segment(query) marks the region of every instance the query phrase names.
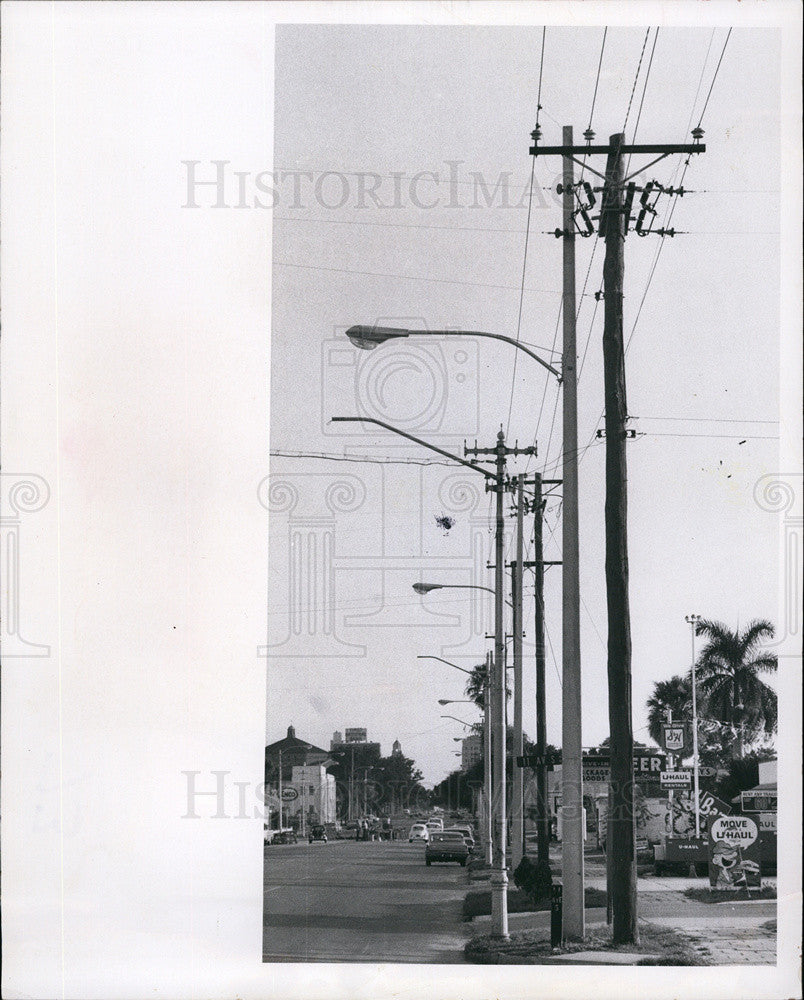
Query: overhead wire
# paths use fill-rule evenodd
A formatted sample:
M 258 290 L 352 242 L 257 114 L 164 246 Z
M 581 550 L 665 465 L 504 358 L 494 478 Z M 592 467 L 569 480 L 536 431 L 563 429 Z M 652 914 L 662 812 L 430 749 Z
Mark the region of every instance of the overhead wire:
M 525 287 L 527 259 L 532 207 L 532 199 L 536 157 L 534 153 L 531 157 L 531 171 L 530 178 L 527 216 L 519 302 L 516 338 L 518 344 L 520 336 Z M 534 130 L 539 131 L 539 117 L 541 109 L 541 99 L 546 31 L 546 25 L 543 30 L 537 99 L 536 125 Z M 506 437 L 509 432 L 515 390 L 518 355 L 518 350 L 514 354 L 510 396 L 506 428 Z

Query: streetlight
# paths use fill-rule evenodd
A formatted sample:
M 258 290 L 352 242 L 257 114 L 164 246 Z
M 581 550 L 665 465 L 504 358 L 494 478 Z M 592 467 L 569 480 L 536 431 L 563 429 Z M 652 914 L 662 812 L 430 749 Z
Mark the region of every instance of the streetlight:
M 441 715 L 440 718 L 451 719 L 460 723 L 467 728 L 472 728 L 473 724 L 468 723 L 463 720 L 451 715 Z
M 346 330 L 346 335 L 355 347 L 365 350 L 372 350 L 389 340 L 425 336 L 448 337 L 478 337 L 499 340 L 517 347 L 561 380 L 560 372 L 518 341 L 503 335 L 480 331 L 442 330 L 416 330 L 375 326 L 356 325 Z
M 700 838 L 699 772 L 697 709 L 695 642 L 696 627 L 702 616 L 695 614 L 685 615 L 685 620 L 691 627 L 691 654 L 692 658 L 691 671 L 692 705 L 693 767 L 694 797 L 695 827 L 696 840 Z
M 459 700 L 443 699 L 439 699 L 437 703 L 443 707 L 450 704 L 475 704 L 472 700 Z
M 462 589 L 483 590 L 495 595 L 495 589 L 481 585 L 438 584 L 432 583 L 417 582 L 412 584 L 412 588 L 417 594 L 424 595 L 434 590 L 445 589 Z M 505 598 L 505 602 L 509 607 L 513 608 L 513 603 Z
M 483 792 L 484 800 L 483 832 L 484 850 L 484 859 L 487 866 L 492 867 L 492 848 L 493 834 L 492 811 L 492 766 L 491 743 L 490 692 L 491 674 L 490 654 L 486 654 L 485 675 L 483 690 L 484 713 L 483 762 L 484 786 Z M 417 659 L 433 659 L 450 666 L 472 677 L 473 672 L 440 657 L 428 655 L 420 655 Z

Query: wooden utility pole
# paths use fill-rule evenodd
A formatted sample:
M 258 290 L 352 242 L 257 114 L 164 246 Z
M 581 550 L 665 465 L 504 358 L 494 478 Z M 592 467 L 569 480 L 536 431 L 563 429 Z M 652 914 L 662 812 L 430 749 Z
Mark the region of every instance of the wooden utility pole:
M 608 614 L 608 685 L 611 757 L 611 793 L 607 835 L 611 844 L 611 892 L 613 916 L 613 943 L 638 942 L 636 861 L 633 796 L 633 755 L 630 616 L 628 584 L 626 427 L 627 417 L 623 325 L 624 221 L 623 214 L 623 187 L 624 167 L 621 149 L 625 136 L 619 133 L 611 136 L 602 209 L 603 233 L 606 245 L 604 268 L 604 328 L 603 343 L 606 455 L 606 500 L 605 504 L 606 556 L 605 564 Z
M 594 134 L 590 129 L 586 145 L 573 146 L 571 129 L 564 127 L 562 146 L 540 146 L 538 128 L 532 135 L 531 155 L 559 155 L 564 159 L 564 228 L 555 234 L 564 237 L 565 283 L 564 324 L 565 463 L 568 453 L 577 454 L 577 442 L 568 440 L 567 409 L 567 386 L 576 384 L 574 344 L 571 355 L 567 347 L 568 249 L 576 231 L 592 236 L 593 191 L 602 192 L 599 230 L 606 242 L 604 272 L 605 329 L 603 338 L 606 454 L 606 572 L 608 615 L 608 683 L 611 754 L 610 808 L 606 841 L 611 845 L 610 887 L 613 913 L 613 942 L 630 944 L 638 940 L 633 792 L 633 737 L 631 721 L 631 650 L 628 584 L 626 459 L 626 411 L 623 327 L 624 239 L 631 222 L 631 209 L 636 192 L 641 192 L 635 230 L 641 235 L 674 236 L 674 230 L 652 227 L 658 215 L 653 199 L 662 194 L 683 195 L 683 189 L 666 188 L 655 180 L 639 188 L 632 179 L 669 155 L 704 153 L 703 131 L 698 125 L 692 132 L 693 144 L 626 144 L 622 132 L 611 136 L 608 145 L 593 144 Z M 578 192 L 567 166 L 574 162 L 582 163 L 591 174 L 603 180 L 602 188 L 584 184 L 587 200 L 574 207 Z M 568 591 L 571 581 L 567 565 L 566 505 L 573 486 L 565 481 L 572 470 L 565 464 L 564 612 L 569 622 L 574 594 Z M 623 156 L 652 155 L 653 159 L 624 177 Z M 605 176 L 586 162 L 588 158 L 602 154 L 608 156 Z M 569 933 L 567 910 L 567 862 L 564 866 L 564 933 Z M 562 792 L 566 781 L 568 763 L 575 769 L 574 755 L 569 763 L 564 749 Z M 567 706 L 568 660 L 564 650 L 564 699 Z M 578 689 L 578 726 L 580 732 L 580 693 Z M 585 226 L 581 230 L 577 223 L 579 214 Z M 575 876 L 573 863 L 568 874 Z

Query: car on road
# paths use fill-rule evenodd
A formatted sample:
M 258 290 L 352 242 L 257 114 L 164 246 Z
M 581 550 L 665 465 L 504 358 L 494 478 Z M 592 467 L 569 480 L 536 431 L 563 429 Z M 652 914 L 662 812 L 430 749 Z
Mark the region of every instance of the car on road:
M 425 857 L 426 865 L 430 866 L 433 861 L 440 862 L 458 862 L 462 867 L 466 865 L 469 854 L 469 849 L 462 833 L 458 831 L 441 831 L 432 833 L 425 849 Z
M 308 838 L 309 843 L 311 844 L 315 841 L 320 841 L 327 844 L 328 839 L 326 831 L 323 825 L 316 825 L 311 827 Z
M 295 831 L 291 829 L 283 829 L 276 832 L 272 841 L 273 844 L 296 844 L 298 841 L 297 835 Z
M 416 823 L 411 826 L 408 838 L 409 842 L 420 841 L 427 843 L 430 838 L 430 832 L 427 826 L 422 823 Z
M 472 828 L 468 825 L 453 825 L 445 830 L 444 832 L 459 832 L 464 837 L 470 852 L 473 852 L 475 845 L 475 840 Z
M 439 818 L 430 817 L 426 822 L 427 827 L 430 832 L 439 831 L 443 831 L 443 820 Z

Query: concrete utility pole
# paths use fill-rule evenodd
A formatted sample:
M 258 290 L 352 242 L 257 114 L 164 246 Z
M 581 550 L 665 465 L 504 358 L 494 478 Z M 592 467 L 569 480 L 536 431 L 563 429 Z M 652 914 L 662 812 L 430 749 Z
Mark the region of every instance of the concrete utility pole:
M 542 476 L 535 474 L 533 507 L 534 515 L 535 619 L 536 673 L 537 753 L 540 759 L 537 769 L 537 864 L 539 884 L 543 893 L 548 892 L 552 884 L 552 878 L 549 859 L 549 829 L 546 756 L 547 748 L 546 721 L 546 683 L 545 668 L 546 662 L 544 596 L 543 527 Z
M 524 475 L 518 475 L 516 482 L 516 558 L 511 564 L 511 596 L 513 607 L 514 713 L 514 748 L 512 823 L 512 851 L 511 867 L 514 872 L 524 856 L 524 768 L 515 765 L 524 752 L 522 679 L 523 675 L 522 651 L 523 623 L 523 553 L 524 515 Z
M 503 616 L 504 594 L 504 528 L 503 495 L 508 487 L 505 479 L 506 457 L 510 455 L 536 455 L 536 446 L 506 448 L 503 429 L 498 433 L 496 447 L 491 449 L 464 448 L 464 456 L 491 455 L 495 464 L 494 473 L 480 467 L 477 463 L 457 456 L 402 430 L 376 418 L 351 417 L 332 417 L 331 422 L 355 422 L 375 425 L 403 437 L 483 475 L 486 479 L 486 489 L 496 493 L 495 542 L 495 642 L 493 694 L 492 724 L 498 736 L 495 743 L 497 754 L 496 767 L 498 785 L 496 794 L 500 832 L 496 840 L 491 878 L 492 888 L 492 933 L 498 937 L 508 938 L 507 899 L 505 788 L 506 768 L 506 709 L 505 632 Z
M 695 638 L 697 623 L 701 620 L 701 616 L 696 614 L 685 616 L 685 620 L 691 627 L 691 679 L 692 701 L 692 728 L 693 750 L 693 782 L 695 829 L 696 840 L 701 837 L 700 820 L 699 767 L 698 734 L 697 703 L 697 688 L 695 650 Z
M 523 449 L 506 447 L 504 433 L 501 428 L 497 436 L 497 444 L 494 449 L 464 448 L 464 455 L 494 455 L 496 476 L 486 485 L 496 493 L 495 570 L 495 624 L 494 679 L 491 686 L 492 700 L 492 724 L 495 732 L 494 781 L 496 806 L 496 826 L 493 849 L 493 865 L 490 878 L 492 894 L 492 933 L 498 937 L 508 938 L 507 887 L 508 883 L 507 868 L 506 767 L 506 696 L 505 633 L 503 613 L 504 595 L 504 520 L 503 495 L 506 489 L 505 472 L 507 455 L 536 454 L 535 446 Z
M 487 865 L 491 867 L 493 860 L 492 848 L 493 842 L 492 794 L 492 746 L 491 723 L 491 702 L 492 656 L 488 652 L 486 658 L 486 677 L 484 687 L 484 786 L 485 806 L 484 829 L 484 859 Z
M 583 162 L 588 172 L 603 180 L 602 195 L 599 231 L 607 243 L 604 270 L 605 327 L 603 341 L 604 355 L 606 462 L 606 571 L 609 637 L 608 646 L 608 682 L 611 753 L 610 807 L 607 838 L 611 845 L 611 886 L 614 943 L 637 942 L 635 838 L 633 799 L 633 737 L 631 723 L 631 652 L 628 595 L 626 455 L 626 416 L 623 332 L 623 242 L 631 221 L 630 212 L 636 191 L 642 192 L 635 230 L 641 235 L 674 236 L 674 230 L 652 229 L 658 214 L 654 202 L 660 194 L 683 195 L 683 189 L 666 189 L 655 180 L 639 189 L 632 179 L 663 158 L 674 153 L 692 154 L 705 152 L 700 125 L 693 130 L 694 144 L 626 144 L 622 132 L 611 136 L 608 145 L 593 145 L 594 133 L 587 131 L 588 143 L 575 147 L 570 127 L 564 127 L 562 146 L 540 146 L 538 129 L 534 131 L 531 155 L 559 155 L 564 161 L 564 229 L 555 232 L 564 238 L 565 264 L 564 344 L 565 456 L 577 453 L 577 444 L 567 440 L 567 386 L 576 383 L 574 343 L 571 355 L 567 348 L 568 316 L 567 249 L 576 231 L 591 236 L 594 231 L 589 213 L 596 202 L 591 184 L 582 184 L 587 201 L 581 201 L 569 167 L 579 156 L 607 155 L 605 175 Z M 564 926 L 566 936 L 583 926 L 583 898 L 577 899 L 577 865 L 564 861 Z M 654 158 L 625 178 L 622 157 L 648 153 Z M 569 624 L 574 609 L 566 604 L 575 597 L 565 590 L 570 583 L 566 533 L 564 539 L 565 614 Z M 580 680 L 565 673 L 570 665 L 565 651 L 564 706 L 568 699 L 567 685 Z M 567 496 L 574 488 L 566 479 L 571 470 L 564 466 L 565 531 Z M 563 775 L 567 776 L 567 766 L 580 770 L 580 759 L 574 760 L 574 740 L 572 761 L 563 760 Z M 571 896 L 568 900 L 567 874 L 574 878 Z M 566 808 L 566 780 L 561 786 Z M 568 377 L 567 365 L 572 364 L 572 378 Z M 577 224 L 579 215 L 585 228 Z M 574 320 L 574 281 L 572 315 Z M 573 912 L 568 916 L 568 902 Z
M 577 427 L 577 370 L 574 205 L 575 199 L 573 159 L 566 154 L 563 159 L 562 198 L 563 220 L 563 350 L 562 354 L 563 420 L 562 608 L 562 850 L 563 908 L 563 936 L 570 940 L 582 940 L 585 933 L 584 889 L 581 677 Z M 571 125 L 563 128 L 564 147 L 572 148 L 573 132 Z

